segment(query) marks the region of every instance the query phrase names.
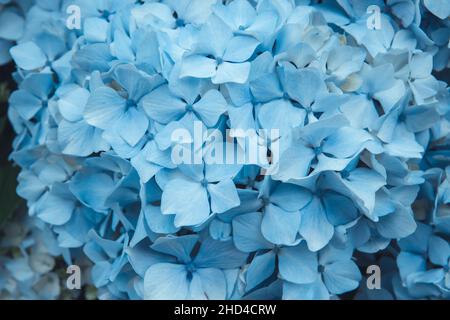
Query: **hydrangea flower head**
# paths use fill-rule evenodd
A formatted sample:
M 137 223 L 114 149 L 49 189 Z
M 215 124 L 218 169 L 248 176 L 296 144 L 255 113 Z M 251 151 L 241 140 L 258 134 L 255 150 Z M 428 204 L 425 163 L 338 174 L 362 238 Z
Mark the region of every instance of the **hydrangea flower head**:
M 27 201 L 29 218 L 55 238 L 53 255 L 63 254 L 66 261 L 83 255 L 91 261 L 91 277 L 101 299 L 241 299 L 448 298 L 449 231 L 450 95 L 445 74 L 449 68 L 450 6 L 441 1 L 382 1 L 204 0 L 118 1 L 76 0 L 81 13 L 80 29 L 70 29 L 65 25 L 67 0 L 50 5 L 38 0 L 25 7 L 18 1 L 2 1 L 0 7 L 0 64 L 11 56 L 17 67 L 14 77 L 19 88 L 10 95 L 8 115 L 16 134 L 11 158 L 20 168 L 18 194 Z M 366 267 L 372 263 L 384 266 L 383 291 L 376 295 L 364 287 Z M 26 270 L 14 277 L 25 282 L 34 277 L 24 259 L 8 260 L 9 270 Z M 232 163 L 220 163 L 214 153 L 240 151 L 246 157 L 231 156 Z M 175 162 L 176 153 L 188 154 L 192 162 Z M 173 139 L 181 131 L 188 137 Z M 258 151 L 262 159 L 250 159 Z M 253 141 L 255 150 L 246 147 Z

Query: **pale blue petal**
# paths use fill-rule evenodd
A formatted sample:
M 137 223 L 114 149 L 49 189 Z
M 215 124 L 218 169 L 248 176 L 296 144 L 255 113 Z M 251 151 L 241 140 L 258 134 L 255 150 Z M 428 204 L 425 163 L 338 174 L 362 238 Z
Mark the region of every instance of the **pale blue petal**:
M 179 120 L 186 111 L 186 103 L 181 100 L 181 99 L 174 96 L 166 85 L 164 85 L 157 88 L 147 95 L 142 99 L 142 104 L 144 109 L 151 119 L 153 119 L 161 123 L 165 124 L 171 121 Z
M 306 207 L 300 210 L 301 218 L 301 222 L 299 230 L 300 233 L 306 241 L 308 245 L 308 248 L 312 251 L 317 251 L 321 249 L 328 244 L 332 237 L 334 233 L 334 227 L 330 223 L 327 218 L 326 214 L 319 199 L 315 197 Z
M 265 207 L 263 219 L 261 226 L 261 231 L 264 237 L 269 241 L 277 245 L 291 245 L 296 242 L 300 223 L 300 215 L 298 211 L 290 212 L 285 211 L 278 207 L 270 204 Z
M 166 263 L 158 263 L 153 265 L 146 271 L 144 279 L 144 299 L 153 300 L 165 300 L 169 299 L 176 300 L 184 300 L 188 297 L 189 284 L 187 278 L 187 273 L 185 266 Z
M 312 199 L 312 195 L 310 191 L 304 188 L 295 185 L 289 184 L 280 184 L 274 191 L 270 196 L 270 202 L 280 207 L 285 210 L 290 211 L 296 211 L 301 209 L 307 205 Z
M 305 110 L 298 108 L 294 107 L 290 102 L 284 99 L 278 99 L 262 105 L 258 113 L 258 120 L 262 128 L 269 130 L 272 129 L 279 130 L 281 136 L 288 133 L 290 129 L 294 127 L 303 126 L 304 121 L 306 114 Z
M 36 204 L 36 208 L 35 209 L 39 218 L 48 223 L 55 225 L 62 225 L 69 221 L 75 209 L 75 205 L 76 203 L 75 199 L 67 189 L 67 185 L 57 184 L 53 186 L 51 191 L 46 193 Z
M 432 263 L 445 267 L 449 264 L 450 252 L 450 246 L 447 241 L 446 241 L 440 237 L 436 236 L 432 236 L 430 239 L 429 246 L 429 258 Z
M 268 252 L 260 255 L 255 256 L 249 266 L 246 272 L 246 290 L 249 291 L 271 276 L 275 270 L 276 256 L 272 250 Z
M 139 276 L 144 277 L 146 272 L 149 267 L 157 263 L 165 262 L 167 259 L 165 256 L 149 250 L 146 246 L 142 246 L 138 247 L 137 246 L 133 248 L 127 248 L 126 251 L 128 259 L 134 270 Z
M 0 38 L 7 40 L 17 41 L 22 37 L 25 23 L 23 18 L 15 12 L 11 10 L 3 9 L 0 13 Z
M 147 205 L 144 209 L 145 220 L 147 224 L 152 231 L 156 233 L 167 234 L 174 233 L 179 230 L 174 225 L 174 215 L 163 215 L 161 212 L 161 208 L 156 206 L 151 205 Z
M 280 249 L 278 256 L 279 275 L 281 279 L 294 283 L 301 284 L 312 283 L 316 281 L 318 277 L 318 269 L 317 254 L 309 250 L 304 242 L 294 247 L 284 247 Z
M 292 71 L 286 71 L 285 88 L 289 96 L 301 103 L 305 107 L 309 107 L 316 99 L 320 95 L 326 93 L 326 88 L 318 70 L 314 69 L 303 69 Z
M 377 224 L 377 229 L 381 235 L 387 238 L 403 238 L 413 233 L 416 229 L 416 223 L 412 214 L 413 213 L 403 208 L 397 208 L 396 211 L 385 216 L 380 218 L 380 220 Z
M 206 190 L 200 183 L 184 179 L 175 179 L 168 182 L 164 188 L 161 201 L 161 209 L 163 214 L 175 214 L 175 227 L 198 225 L 207 220 L 210 214 L 210 207 Z
M 42 51 L 34 42 L 28 41 L 15 46 L 10 49 L 10 53 L 16 64 L 21 68 L 25 70 L 32 70 L 40 68 L 46 65 L 47 59 L 45 55 Z
M 23 119 L 28 120 L 34 117 L 38 111 L 42 108 L 42 101 L 38 98 L 31 94 L 27 91 L 23 90 L 18 90 L 13 92 L 9 98 L 9 103 L 10 101 L 11 106 Z
M 82 120 L 75 122 L 69 122 L 64 120 L 60 122 L 57 131 L 57 137 L 58 141 L 61 145 L 63 154 L 79 156 L 87 156 L 95 152 L 104 151 L 109 149 L 108 143 L 102 139 L 101 130 L 98 129 L 89 125 Z
M 223 59 L 230 62 L 243 62 L 248 60 L 252 55 L 256 48 L 259 44 L 259 41 L 252 37 L 244 36 L 236 36 L 231 39 L 224 54 Z
M 442 0 L 424 0 L 424 4 L 427 9 L 436 16 L 440 18 L 440 19 L 444 19 L 450 16 L 450 6 L 446 1 Z
M 272 248 L 272 244 L 265 239 L 262 234 L 261 231 L 262 214 L 258 212 L 254 212 L 242 215 L 241 215 L 234 218 L 232 223 L 233 229 L 233 240 L 236 247 L 240 250 L 244 252 L 251 252 L 256 251 L 262 249 L 268 249 Z
M 328 289 L 330 293 L 335 294 L 341 294 L 353 290 L 357 288 L 362 277 L 360 272 L 357 266 L 354 262 L 350 260 L 351 261 L 338 261 L 324 267 L 323 280 Z
M 226 298 L 227 286 L 225 276 L 222 270 L 211 268 L 203 268 L 197 270 L 194 274 L 194 280 L 197 275 L 200 278 L 202 290 L 204 295 L 204 298 L 210 300 L 223 300 Z M 199 297 L 190 295 L 190 298 L 195 299 L 199 299 Z
M 217 84 L 229 83 L 233 83 L 244 84 L 248 79 L 250 72 L 251 65 L 249 62 L 237 63 L 223 62 L 217 66 L 217 70 L 212 77 L 212 83 Z
M 210 90 L 202 96 L 201 100 L 194 104 L 193 108 L 198 114 L 206 126 L 210 127 L 214 126 L 217 122 L 220 116 L 227 111 L 227 102 L 219 91 L 215 90 Z
M 418 255 L 407 252 L 401 252 L 397 258 L 397 265 L 399 269 L 400 275 L 402 279 L 406 279 L 408 276 L 418 272 L 422 272 L 426 270 L 426 262 L 424 258 Z
M 194 247 L 199 239 L 197 235 L 188 235 L 180 237 L 172 236 L 161 237 L 155 240 L 151 247 L 153 250 L 176 257 L 180 262 L 185 263 L 189 263 L 191 260 L 191 253 Z
M 109 87 L 101 87 L 94 91 L 89 98 L 84 112 L 84 116 L 87 123 L 102 129 L 108 129 L 112 125 L 116 123 L 120 120 L 126 109 L 126 100 L 120 97 L 118 93 Z
M 132 107 L 122 114 L 122 116 L 112 125 L 112 129 L 117 131 L 118 134 L 131 146 L 135 146 L 140 140 L 144 135 L 148 128 L 149 121 L 144 112 L 133 107 Z
M 183 58 L 180 73 L 180 78 L 190 77 L 199 78 L 209 78 L 213 77 L 216 73 L 217 62 L 213 59 L 211 59 L 201 55 L 191 55 Z
M 194 264 L 198 267 L 203 268 L 218 268 L 225 269 L 236 268 L 241 267 L 246 261 L 248 254 L 241 252 L 235 248 L 232 241 L 221 241 L 213 240 L 210 238 L 208 238 L 203 241 L 199 251 L 197 255 L 194 260 Z
M 211 209 L 212 213 L 222 213 L 232 208 L 239 206 L 240 200 L 234 184 L 232 180 L 227 179 L 221 181 L 216 184 L 208 184 L 207 189 L 210 197 Z

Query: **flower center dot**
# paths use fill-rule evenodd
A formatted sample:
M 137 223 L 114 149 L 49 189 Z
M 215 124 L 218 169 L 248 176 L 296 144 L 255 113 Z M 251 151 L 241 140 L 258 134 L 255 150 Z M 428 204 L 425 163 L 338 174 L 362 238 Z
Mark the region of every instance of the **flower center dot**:
M 321 154 L 322 152 L 322 148 L 320 145 L 319 147 L 315 147 L 314 149 L 314 153 L 317 155 Z
M 192 112 L 193 111 L 193 107 L 192 104 L 187 104 L 185 107 L 186 112 Z
M 349 174 L 350 173 L 346 170 L 343 170 L 341 173 L 341 177 L 345 179 L 348 178 Z
M 182 19 L 178 18 L 176 21 L 176 25 L 177 27 L 181 27 L 185 26 L 185 21 Z
M 127 108 L 134 107 L 136 106 L 136 102 L 134 100 L 130 99 L 128 99 L 127 102 Z

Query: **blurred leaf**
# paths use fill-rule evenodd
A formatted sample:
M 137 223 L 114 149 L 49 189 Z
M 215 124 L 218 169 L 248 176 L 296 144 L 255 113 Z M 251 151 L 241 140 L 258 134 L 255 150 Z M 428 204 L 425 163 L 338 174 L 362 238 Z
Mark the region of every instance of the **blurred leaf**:
M 0 83 L 0 103 L 3 103 L 8 101 L 10 91 L 6 82 L 2 82 L 4 83 Z
M 14 82 L 10 76 L 14 68 L 14 67 L 11 63 L 10 65 L 2 66 L 0 70 L 0 74 L 2 81 L 0 84 L 0 227 L 14 212 L 18 207 L 22 201 L 16 193 L 17 181 L 17 176 L 19 171 L 19 167 L 13 167 L 8 158 L 11 151 L 14 133 L 6 115 L 8 100 L 10 93 L 10 88 L 14 88 Z
M 5 129 L 6 125 L 6 121 L 7 121 L 6 117 L 0 117 L 0 136 L 2 136 L 3 132 Z
M 7 220 L 18 207 L 21 201 L 16 193 L 17 181 L 16 179 L 19 171 L 19 167 L 8 166 L 0 167 L 0 226 Z
M 0 169 L 2 168 L 10 165 L 8 158 L 12 148 L 12 142 L 14 135 L 11 128 L 6 116 L 2 117 L 1 115 L 0 117 Z

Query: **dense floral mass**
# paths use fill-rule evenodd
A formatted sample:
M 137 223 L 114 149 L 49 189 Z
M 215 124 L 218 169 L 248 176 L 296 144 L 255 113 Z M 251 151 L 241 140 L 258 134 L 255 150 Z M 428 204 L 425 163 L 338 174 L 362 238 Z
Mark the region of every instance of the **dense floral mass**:
M 59 277 L 53 270 L 55 266 L 55 261 L 54 256 L 61 255 L 61 250 L 56 242 L 47 231 L 45 226 L 38 227 L 33 225 L 32 219 L 22 219 L 12 222 L 5 227 L 6 232 L 2 236 L 0 247 L 2 254 L 0 258 L 0 299 L 55 299 L 60 293 Z
M 14 77 L 19 87 L 9 98 L 8 116 L 17 135 L 11 158 L 20 168 L 18 194 L 27 201 L 29 218 L 26 223 L 37 229 L 30 241 L 20 245 L 23 252 L 39 243 L 42 232 L 53 241 L 36 253 L 50 262 L 53 256 L 62 255 L 68 265 L 84 256 L 91 262 L 89 281 L 97 288 L 99 299 L 450 299 L 450 95 L 444 78 L 450 66 L 450 3 L 438 0 L 233 0 L 163 0 L 159 1 L 101 0 L 0 0 L 0 64 L 12 59 L 17 67 Z M 28 259 L 5 257 L 0 268 L 0 291 L 21 298 L 35 298 L 29 288 L 40 282 L 40 298 L 57 298 L 59 289 L 39 277 L 53 277 L 50 266 L 40 260 L 30 269 Z M 229 134 L 231 128 L 243 132 L 278 129 L 278 136 L 257 136 L 268 159 L 220 165 L 209 161 L 216 142 L 245 150 L 246 136 Z M 196 125 L 221 132 L 222 142 L 205 135 L 198 141 L 172 139 L 177 129 L 193 132 Z M 179 165 L 172 160 L 174 150 L 194 153 L 201 163 Z M 381 267 L 381 288 L 370 289 L 367 284 L 371 264 Z

